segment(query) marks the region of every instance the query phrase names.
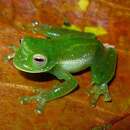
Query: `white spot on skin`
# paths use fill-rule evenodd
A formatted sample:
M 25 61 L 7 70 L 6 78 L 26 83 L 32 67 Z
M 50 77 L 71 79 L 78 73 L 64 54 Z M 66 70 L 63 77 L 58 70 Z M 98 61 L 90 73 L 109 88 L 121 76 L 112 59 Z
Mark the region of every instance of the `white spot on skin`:
M 104 45 L 103 43 L 104 47 L 109 48 L 115 48 L 115 46 L 113 45 L 107 44 L 109 43 L 104 43 Z

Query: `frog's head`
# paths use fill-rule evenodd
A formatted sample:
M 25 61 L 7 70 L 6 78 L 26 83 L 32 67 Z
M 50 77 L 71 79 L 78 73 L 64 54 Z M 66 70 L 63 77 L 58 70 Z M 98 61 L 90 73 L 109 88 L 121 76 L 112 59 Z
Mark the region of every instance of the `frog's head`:
M 14 60 L 13 58 L 13 63 L 16 68 L 22 71 L 32 73 L 37 73 L 46 72 L 53 68 L 56 64 L 56 59 L 57 59 L 53 49 L 52 46 L 53 43 L 48 43 L 48 40 L 44 39 L 41 39 L 29 37 L 25 37 L 25 38 L 21 40 L 21 44 L 15 55 Z

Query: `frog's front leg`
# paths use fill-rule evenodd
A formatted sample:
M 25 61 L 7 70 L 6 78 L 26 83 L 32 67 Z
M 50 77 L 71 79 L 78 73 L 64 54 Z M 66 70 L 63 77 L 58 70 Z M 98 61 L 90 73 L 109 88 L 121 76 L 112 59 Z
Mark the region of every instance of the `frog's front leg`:
M 62 83 L 61 83 L 50 90 L 46 91 L 41 89 L 37 91 L 38 93 L 38 94 L 31 97 L 29 96 L 25 96 L 21 98 L 21 103 L 23 104 L 28 103 L 34 100 L 35 101 L 39 102 L 38 103 L 36 110 L 36 112 L 40 114 L 43 110 L 44 107 L 46 103 L 50 101 L 61 97 L 66 95 L 76 88 L 77 86 L 77 82 L 74 78 L 70 73 L 66 72 L 63 70 L 55 68 L 52 68 L 54 69 L 49 72 L 49 73 L 53 74 L 55 76 L 59 79 L 62 80 L 66 80 Z
M 103 46 L 98 46 L 91 68 L 92 72 L 92 79 L 93 87 L 89 89 L 88 93 L 92 96 L 91 105 L 94 106 L 95 106 L 97 102 L 100 95 L 103 95 L 104 97 L 104 101 L 111 101 L 111 98 L 109 93 L 108 86 L 107 84 L 111 81 L 115 73 L 116 63 L 117 56 L 116 52 L 114 48 L 110 46 L 105 47 Z

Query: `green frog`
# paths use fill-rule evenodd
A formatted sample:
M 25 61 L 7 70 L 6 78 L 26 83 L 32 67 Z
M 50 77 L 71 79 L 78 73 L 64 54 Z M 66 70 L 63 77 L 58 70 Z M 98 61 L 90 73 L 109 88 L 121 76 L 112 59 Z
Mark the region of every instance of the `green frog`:
M 61 83 L 52 88 L 53 89 L 47 90 L 37 89 L 37 94 L 32 96 L 23 96 L 21 99 L 21 103 L 24 104 L 28 103 L 32 101 L 37 101 L 36 113 L 42 113 L 45 104 L 51 101 L 62 97 L 70 93 L 75 90 L 78 84 L 77 80 L 75 78 L 72 74 L 85 70 L 86 68 L 90 68 L 91 73 L 92 77 L 92 86 L 88 93 L 92 96 L 91 103 L 94 107 L 97 102 L 100 95 L 104 95 L 104 101 L 111 101 L 111 99 L 108 88 L 108 83 L 113 79 L 115 72 L 117 60 L 117 56 L 116 49 L 112 46 L 107 44 L 103 44 L 98 40 L 94 34 L 65 29 L 64 28 L 48 26 L 43 24 L 40 28 L 40 31 L 47 36 L 45 39 L 41 38 L 35 38 L 31 36 L 24 36 L 21 40 L 20 47 L 16 49 L 15 55 L 13 57 L 13 64 L 18 70 L 23 71 L 29 73 L 48 73 L 55 76 L 60 80 L 65 80 Z

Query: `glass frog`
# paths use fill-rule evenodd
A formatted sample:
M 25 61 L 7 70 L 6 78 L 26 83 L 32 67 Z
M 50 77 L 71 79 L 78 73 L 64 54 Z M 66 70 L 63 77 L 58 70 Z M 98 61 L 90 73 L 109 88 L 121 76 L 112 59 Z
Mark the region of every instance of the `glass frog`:
M 21 41 L 20 47 L 17 49 L 13 58 L 13 63 L 15 67 L 19 70 L 29 73 L 47 73 L 51 74 L 55 76 L 60 80 L 64 80 L 65 81 L 57 85 L 51 89 L 47 91 L 40 89 L 37 90 L 37 95 L 31 96 L 23 96 L 21 99 L 21 103 L 25 104 L 33 101 L 37 102 L 36 112 L 41 113 L 46 103 L 53 100 L 64 96 L 70 93 L 75 90 L 78 84 L 77 80 L 76 80 L 72 74 L 84 70 L 89 67 L 92 75 L 92 88 L 88 91 L 90 95 L 94 95 L 92 97 L 91 103 L 94 107 L 97 102 L 100 95 L 104 95 L 104 101 L 111 101 L 111 99 L 108 88 L 108 83 L 113 79 L 115 72 L 117 59 L 117 55 L 116 51 L 114 47 L 106 44 L 102 44 L 96 37 L 95 34 L 82 32 L 55 27 L 43 25 L 39 28 L 35 28 L 35 32 L 40 31 L 48 37 L 46 39 L 40 38 L 36 38 L 29 36 L 25 36 Z

